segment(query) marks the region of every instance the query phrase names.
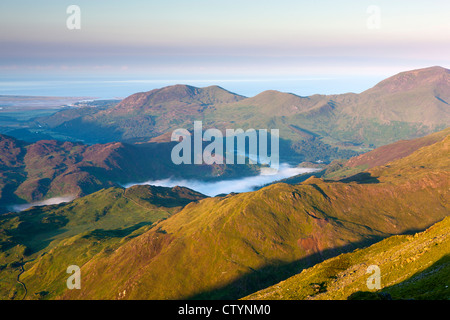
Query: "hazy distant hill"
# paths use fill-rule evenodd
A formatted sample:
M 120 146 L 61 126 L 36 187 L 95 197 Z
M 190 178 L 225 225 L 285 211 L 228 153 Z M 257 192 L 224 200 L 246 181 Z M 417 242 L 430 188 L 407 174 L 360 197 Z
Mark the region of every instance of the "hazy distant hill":
M 222 129 L 229 128 L 280 129 L 280 136 L 282 140 L 284 156 L 297 155 L 297 160 L 318 160 L 348 157 L 355 154 L 337 152 L 333 147 L 338 147 L 342 150 L 360 151 L 359 147 L 379 146 L 399 140 L 419 137 L 446 128 L 450 123 L 450 70 L 439 67 L 404 72 L 389 78 L 360 94 L 314 95 L 306 97 L 270 90 L 249 98 L 237 95 L 216 86 L 200 88 L 184 85 L 177 85 L 131 95 L 116 106 L 105 110 L 87 110 L 88 114 L 74 111 L 61 111 L 50 117 L 39 118 L 37 123 L 62 134 L 79 138 L 89 142 L 105 142 L 129 140 L 134 141 L 146 141 L 161 135 L 166 139 L 170 137 L 169 133 L 180 127 L 191 129 L 194 120 L 203 120 L 205 129 L 211 127 Z M 314 149 L 323 150 L 311 159 L 304 159 L 307 155 L 311 156 Z
M 151 138 L 180 127 L 186 127 L 188 123 L 192 124 L 193 120 L 201 120 L 206 109 L 212 108 L 216 105 L 238 101 L 245 98 L 215 86 L 200 88 L 184 85 L 176 85 L 131 95 L 115 106 L 106 110 L 87 109 L 79 112 L 72 110 L 60 112 L 48 118 L 44 117 L 37 120 L 39 124 L 49 127 L 58 132 L 80 138 L 87 141 L 102 142 L 118 141 L 141 138 Z
M 413 123 L 420 123 L 429 126 L 446 123 L 450 120 L 449 108 L 450 96 L 450 70 L 440 67 L 432 67 L 430 68 L 421 69 L 400 73 L 382 81 L 372 88 L 360 94 L 353 105 L 346 106 L 343 111 L 348 114 L 356 114 L 360 113 L 360 117 L 367 118 L 377 118 L 382 122 L 397 121 L 401 121 Z
M 204 88 L 198 88 L 186 85 L 176 85 L 160 89 L 156 89 L 148 92 L 143 92 L 134 94 L 128 97 L 106 113 L 135 112 L 142 113 L 160 111 L 161 114 L 168 111 L 182 111 L 182 109 L 191 109 L 191 111 L 198 111 L 204 107 L 217 104 L 231 103 L 244 99 L 245 97 L 232 93 L 218 86 L 212 86 Z
M 374 87 L 360 94 L 351 93 L 338 95 L 315 95 L 307 97 L 300 97 L 292 94 L 273 91 L 267 91 L 260 94 L 255 97 L 246 99 L 222 109 L 220 113 L 222 119 L 234 120 L 236 124 L 252 127 L 279 127 L 281 131 L 281 137 L 293 141 L 304 140 L 316 135 L 323 138 L 323 142 L 334 144 L 340 144 L 344 143 L 355 144 L 363 143 L 378 146 L 393 142 L 402 139 L 418 137 L 446 127 L 450 124 L 450 109 L 447 102 L 450 96 L 450 71 L 440 67 L 434 67 L 405 72 L 382 81 Z M 211 115 L 211 122 L 215 116 Z

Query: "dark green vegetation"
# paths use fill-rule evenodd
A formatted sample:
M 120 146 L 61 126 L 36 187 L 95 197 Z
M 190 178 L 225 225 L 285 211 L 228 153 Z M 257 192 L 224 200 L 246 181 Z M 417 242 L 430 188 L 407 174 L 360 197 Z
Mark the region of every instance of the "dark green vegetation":
M 108 188 L 65 204 L 34 208 L 23 212 L 0 215 L 0 269 L 1 273 L 0 294 L 1 299 L 22 299 L 25 293 L 23 286 L 16 281 L 18 274 L 25 265 L 26 272 L 20 275 L 20 280 L 24 283 L 29 294 L 27 299 L 37 299 L 43 297 L 41 293 L 47 293 L 43 296 L 53 297 L 64 290 L 66 271 L 59 268 L 68 263 L 84 263 L 97 254 L 111 252 L 124 243 L 149 229 L 153 223 L 169 217 L 190 202 L 202 200 L 205 196 L 186 188 L 167 188 L 147 186 L 135 186 L 127 189 L 117 188 Z M 41 277 L 29 276 L 29 268 Z
M 52 116 L 36 119 L 36 124 L 58 133 L 79 138 L 88 142 L 135 141 L 147 141 L 151 138 L 168 141 L 171 132 L 177 128 L 192 128 L 193 120 L 202 120 L 205 128 L 211 127 L 223 130 L 227 128 L 251 128 L 280 129 L 280 137 L 282 141 L 282 158 L 287 160 L 292 158 L 298 162 L 322 160 L 329 161 L 339 158 L 348 158 L 367 149 L 391 143 L 401 139 L 410 139 L 443 129 L 450 123 L 450 114 L 448 104 L 450 100 L 450 71 L 440 67 L 432 67 L 398 74 L 381 82 L 374 87 L 360 94 L 318 95 L 303 97 L 292 94 L 275 91 L 266 91 L 254 97 L 248 98 L 229 92 L 222 88 L 215 86 L 200 88 L 183 85 L 178 85 L 136 94 L 130 96 L 114 106 L 105 110 L 71 110 L 58 112 Z

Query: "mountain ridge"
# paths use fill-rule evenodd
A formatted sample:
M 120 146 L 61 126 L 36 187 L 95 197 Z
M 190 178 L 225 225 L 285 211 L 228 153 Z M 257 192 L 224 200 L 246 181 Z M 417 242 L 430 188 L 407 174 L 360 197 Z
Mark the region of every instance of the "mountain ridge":
M 188 85 L 183 85 L 179 84 L 177 85 L 169 86 L 158 89 L 154 89 L 150 91 L 137 93 L 130 96 L 121 101 L 119 104 L 107 111 L 109 113 L 123 109 L 129 112 L 136 108 L 144 108 L 148 106 L 155 106 L 163 104 L 167 104 L 173 101 L 184 104 L 184 106 L 193 105 L 197 107 L 205 106 L 219 103 L 220 104 L 234 102 L 245 98 L 245 97 L 232 93 L 218 86 L 211 86 L 200 88 Z
M 374 178 L 370 181 L 325 182 L 321 179 L 311 178 L 299 185 L 275 184 L 257 191 L 229 196 L 205 199 L 197 203 L 188 205 L 175 215 L 124 245 L 110 256 L 98 256 L 82 267 L 88 289 L 81 292 L 66 292 L 61 298 L 68 299 L 178 299 L 182 298 L 209 299 L 239 298 L 270 282 L 340 253 L 373 243 L 382 238 L 415 230 L 423 230 L 448 215 L 450 210 L 444 199 L 449 187 L 448 160 L 447 154 L 449 139 L 423 148 L 405 158 L 394 161 L 387 167 L 377 167 L 367 172 Z M 111 283 L 108 279 L 116 274 L 127 274 L 124 278 Z M 439 157 L 439 161 L 432 162 L 433 156 Z M 114 270 L 108 268 L 116 261 Z
M 442 140 L 450 133 L 450 127 L 444 130 L 424 137 L 411 140 L 402 140 L 389 145 L 383 146 L 372 151 L 350 159 L 345 164 L 350 167 L 354 167 L 364 165 L 368 165 L 368 169 L 407 156 L 418 149 L 432 144 Z
M 270 90 L 261 93 L 253 97 L 243 97 L 216 86 L 201 88 L 185 85 L 176 85 L 139 93 L 126 98 L 116 106 L 105 110 L 94 111 L 90 109 L 76 115 L 71 114 L 65 122 L 64 115 L 74 111 L 61 111 L 48 119 L 44 117 L 38 118 L 36 123 L 56 132 L 98 142 L 142 140 L 146 141 L 167 134 L 180 127 L 190 129 L 194 120 L 203 121 L 205 128 L 262 128 L 271 129 L 278 128 L 282 139 L 292 146 L 298 143 L 312 143 L 291 128 L 301 128 L 317 135 L 322 143 L 345 150 L 358 150 L 358 146 L 381 146 L 398 140 L 415 138 L 446 128 L 450 122 L 450 74 L 447 68 L 433 67 L 403 72 L 382 81 L 373 87 L 359 94 L 351 93 L 332 95 L 321 95 L 317 94 L 306 97 Z M 299 158 L 295 148 L 290 151 Z
M 447 199 L 450 186 L 448 153 L 450 146 L 450 135 L 444 131 L 445 139 L 423 147 L 404 157 L 367 170 L 362 174 L 338 181 L 330 181 L 314 177 L 294 186 L 279 182 L 256 191 L 210 198 L 183 187 L 168 188 L 149 186 L 135 186 L 127 189 L 115 187 L 107 188 L 65 204 L 32 208 L 21 213 L 9 213 L 0 217 L 0 267 L 4 281 L 0 282 L 0 296 L 16 299 L 23 299 L 24 289 L 15 282 L 20 271 L 20 280 L 28 289 L 27 299 L 238 299 L 269 287 L 298 274 L 303 270 L 326 260 L 396 235 L 424 230 L 449 215 L 450 209 Z M 65 285 L 67 264 L 80 265 L 83 285 L 81 290 L 68 290 Z
M 439 66 L 435 66 L 426 68 L 418 69 L 409 71 L 401 72 L 378 83 L 372 88 L 365 91 L 365 93 L 372 93 L 373 91 L 386 90 L 392 93 L 399 91 L 409 91 L 417 88 L 417 87 L 433 83 L 443 84 L 448 85 L 450 82 L 450 70 Z

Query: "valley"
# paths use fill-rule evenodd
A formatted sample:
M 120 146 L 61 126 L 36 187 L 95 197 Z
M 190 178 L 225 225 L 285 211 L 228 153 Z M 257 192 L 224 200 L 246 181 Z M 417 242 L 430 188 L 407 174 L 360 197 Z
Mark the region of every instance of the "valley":
M 448 299 L 448 289 L 438 284 L 448 279 L 448 229 L 450 177 L 450 108 L 450 71 L 439 66 L 399 73 L 358 94 L 300 96 L 271 90 L 247 98 L 217 86 L 199 88 L 187 85 L 176 85 L 134 94 L 122 100 L 76 102 L 69 108 L 46 114 L 34 114 L 20 121 L 20 132 L 8 125 L 1 126 L 0 143 L 0 300 L 67 300 L 290 299 L 439 299 Z M 279 171 L 273 175 L 266 174 L 271 168 L 263 163 L 250 164 L 253 154 L 247 149 L 245 164 L 175 164 L 170 154 L 179 141 L 170 141 L 173 130 L 183 128 L 192 134 L 194 121 L 202 121 L 201 137 L 210 128 L 225 134 L 227 129 L 279 129 Z M 365 288 L 365 265 L 380 265 L 384 287 L 375 291 Z M 82 279 L 81 289 L 71 290 L 66 286 L 67 268 L 72 265 L 79 266 Z M 200 139 L 202 150 L 208 139 Z
M 32 294 L 27 298 L 102 299 L 237 299 L 274 284 L 324 260 L 374 243 L 394 235 L 424 230 L 447 216 L 450 211 L 448 204 L 449 176 L 449 136 L 447 130 L 440 134 L 441 140 L 425 147 L 419 148 L 407 156 L 364 171 L 362 177 L 332 181 L 312 177 L 299 184 L 277 183 L 256 191 L 208 198 L 189 189 L 142 186 L 135 186 L 128 189 L 106 189 L 66 204 L 30 209 L 19 214 L 9 214 L 1 216 L 3 234 L 2 247 L 2 272 L 10 284 L 2 287 L 4 297 L 19 297 L 23 292 L 18 286 L 11 286 L 22 265 L 18 259 L 23 258 L 24 271 L 20 278 Z M 83 290 L 64 290 L 65 260 L 80 266 L 83 277 Z

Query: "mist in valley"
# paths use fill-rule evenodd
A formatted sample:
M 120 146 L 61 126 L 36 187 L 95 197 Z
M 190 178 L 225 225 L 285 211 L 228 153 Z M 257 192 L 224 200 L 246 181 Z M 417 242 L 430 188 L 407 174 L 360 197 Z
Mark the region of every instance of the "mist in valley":
M 221 194 L 228 194 L 232 192 L 236 193 L 253 191 L 258 188 L 276 181 L 294 176 L 305 173 L 313 172 L 319 170 L 314 168 L 307 168 L 293 167 L 283 162 L 275 172 L 272 168 L 262 168 L 261 172 L 258 176 L 253 176 L 237 179 L 213 181 L 204 181 L 192 179 L 181 179 L 169 178 L 157 180 L 153 180 L 137 183 L 130 183 L 123 186 L 127 188 L 136 185 L 150 185 L 168 187 L 180 186 L 188 188 L 209 196 L 215 196 Z

